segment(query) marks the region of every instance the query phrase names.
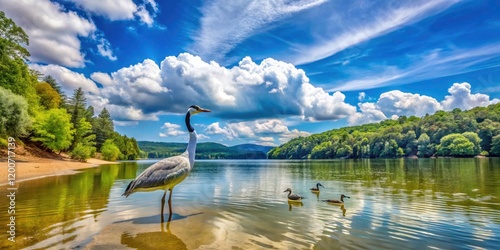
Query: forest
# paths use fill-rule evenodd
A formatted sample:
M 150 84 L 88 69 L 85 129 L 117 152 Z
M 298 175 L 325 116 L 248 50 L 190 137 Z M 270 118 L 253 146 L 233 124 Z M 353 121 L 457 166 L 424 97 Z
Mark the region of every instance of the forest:
M 33 143 L 45 149 L 56 153 L 67 152 L 71 158 L 82 161 L 94 156 L 97 151 L 105 160 L 128 159 L 137 159 L 141 154 L 136 140 L 115 132 L 113 122 L 108 111 L 104 108 L 97 116 L 92 106 L 88 106 L 84 91 L 80 88 L 76 89 L 71 96 L 67 97 L 55 79 L 49 75 L 45 76 L 29 68 L 27 63 L 30 55 L 27 49 L 22 46 L 29 45 L 29 39 L 25 32 L 10 19 L 5 16 L 4 12 L 0 12 L 0 147 L 7 147 L 7 137 L 13 137 L 19 139 L 23 142 Z
M 402 116 L 395 120 L 386 120 L 381 122 L 330 130 L 322 133 L 309 136 L 296 138 L 268 152 L 268 159 L 323 159 L 346 158 L 387 158 L 410 157 L 474 157 L 479 155 L 486 156 L 500 156 L 500 102 L 486 107 L 477 107 L 467 111 L 456 109 L 448 112 L 438 111 L 432 115 L 427 114 L 423 118 Z
M 273 147 L 268 147 L 250 144 L 243 144 L 230 147 L 217 143 L 207 142 L 197 144 L 196 153 L 196 158 L 199 159 L 266 159 L 266 153 Z M 138 143 L 140 148 L 144 151 L 147 158 L 164 158 L 177 155 L 185 151 L 188 143 L 173 143 L 159 142 L 139 141 Z

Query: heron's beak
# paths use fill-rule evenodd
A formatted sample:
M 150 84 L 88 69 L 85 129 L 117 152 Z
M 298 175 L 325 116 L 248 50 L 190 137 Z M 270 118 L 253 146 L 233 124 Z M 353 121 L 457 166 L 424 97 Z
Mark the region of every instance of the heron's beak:
M 207 109 L 201 108 L 200 108 L 199 112 L 210 112 L 212 111 Z
M 287 190 L 283 191 L 285 192 L 289 191 Z
M 345 198 L 349 198 L 350 200 L 350 197 L 349 196 L 345 196 Z

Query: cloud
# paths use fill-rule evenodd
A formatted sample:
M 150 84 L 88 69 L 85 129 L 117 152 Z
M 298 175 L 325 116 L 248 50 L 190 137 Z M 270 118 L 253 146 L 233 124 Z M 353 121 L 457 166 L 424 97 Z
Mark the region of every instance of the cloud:
M 170 137 L 186 134 L 186 132 L 181 130 L 180 131 L 181 126 L 176 124 L 168 123 L 170 122 L 165 122 L 163 126 L 160 128 L 164 130 L 163 134 L 161 131 L 159 135 L 161 137 L 167 137 L 172 136 Z
M 0 5 L 8 17 L 13 19 L 15 23 L 24 29 L 30 39 L 30 43 L 27 47 L 31 55 L 30 60 L 33 62 L 42 62 L 52 64 L 57 64 L 69 67 L 83 67 L 85 63 L 85 57 L 84 53 L 80 52 L 81 46 L 80 37 L 90 37 L 96 30 L 95 24 L 91 21 L 78 15 L 75 11 L 67 11 L 60 5 L 47 0 L 28 0 L 20 1 L 0 0 Z
M 360 109 L 360 112 L 358 112 L 352 115 L 348 118 L 348 121 L 350 125 L 357 125 L 369 123 L 378 122 L 384 120 L 388 119 L 387 118 L 382 111 L 380 111 L 379 107 L 377 107 L 375 103 L 359 103 L 358 105 Z
M 419 117 L 423 116 L 426 114 L 434 114 L 437 110 L 441 110 L 442 108 L 441 104 L 434 98 L 427 96 L 418 94 L 406 93 L 397 90 L 386 92 L 381 94 L 377 102 L 377 107 L 385 114 L 395 114 L 399 116 L 406 115 L 404 116 L 409 116 L 413 115 Z
M 154 0 L 146 0 L 140 5 L 135 4 L 132 0 L 105 0 L 107 1 L 99 0 L 69 0 L 75 3 L 79 7 L 91 13 L 105 17 L 112 21 L 119 20 L 132 20 L 136 17 L 138 17 L 140 21 L 148 25 L 148 26 L 152 26 L 154 22 L 153 18 L 156 16 L 156 12 L 158 12 L 158 6 Z M 146 6 L 149 5 L 153 11 L 152 13 L 149 12 Z
M 99 89 L 93 81 L 85 77 L 83 74 L 72 71 L 64 67 L 57 65 L 50 64 L 50 65 L 29 64 L 30 68 L 40 72 L 45 75 L 50 75 L 55 78 L 58 83 L 62 85 L 62 88 L 66 95 L 71 96 L 74 90 L 78 88 L 82 88 L 85 92 L 89 92 L 93 94 L 97 94 L 100 92 Z
M 330 94 L 310 83 L 304 71 L 296 68 L 290 64 L 269 58 L 257 64 L 248 57 L 241 60 L 238 65 L 231 68 L 225 68 L 214 62 L 207 63 L 200 58 L 187 53 L 183 53 L 176 57 L 172 56 L 166 57 L 159 66 L 151 60 L 147 59 L 140 63 L 119 70 L 111 74 L 113 85 L 105 85 L 101 91 L 102 97 L 108 100 L 110 104 L 126 107 L 130 106 L 142 111 L 146 114 L 161 113 L 184 113 L 187 107 L 193 104 L 197 104 L 214 110 L 213 115 L 223 118 L 244 119 L 250 119 L 269 118 L 283 116 L 296 116 L 311 120 L 335 120 L 344 118 L 356 112 L 356 107 L 345 103 L 345 96 L 339 92 Z
M 399 85 L 465 73 L 498 66 L 498 56 L 500 53 L 500 45 L 494 44 L 473 48 L 433 49 L 429 51 L 403 59 L 408 62 L 404 68 L 393 65 L 371 65 L 362 69 L 357 69 L 351 72 L 351 75 L 360 75 L 365 77 L 346 81 L 338 84 L 334 84 L 328 91 L 342 91 L 365 90 L 393 85 Z
M 358 101 L 363 101 L 364 100 L 366 96 L 365 92 L 359 92 L 358 97 Z
M 471 85 L 466 82 L 461 83 L 455 83 L 448 89 L 449 95 L 445 96 L 445 99 L 441 103 L 445 111 L 446 110 L 451 110 L 455 108 L 459 108 L 463 110 L 468 110 L 474 107 L 481 106 L 486 106 L 500 102 L 500 100 L 496 98 L 491 101 L 488 95 L 479 93 L 475 94 L 471 94 Z
M 219 122 L 215 122 L 209 125 L 204 131 L 208 134 L 222 135 L 231 140 L 238 138 L 244 138 L 249 141 L 253 140 L 259 144 L 266 145 L 275 145 L 275 139 L 282 143 L 286 142 L 294 138 L 301 136 L 307 136 L 311 134 L 304 131 L 300 131 L 296 129 L 290 130 L 285 124 L 283 120 L 275 119 L 271 119 L 269 120 L 258 120 L 242 122 L 232 122 L 228 123 L 223 127 L 221 127 Z
M 390 91 L 381 94 L 377 101 L 373 103 L 369 102 L 359 103 L 360 112 L 357 112 L 349 117 L 348 121 L 350 125 L 356 125 L 363 124 L 385 120 L 389 117 L 392 119 L 396 119 L 401 116 L 414 116 L 421 117 L 427 114 L 433 114 L 439 110 L 451 110 L 455 108 L 459 108 L 463 110 L 467 110 L 479 106 L 485 106 L 500 102 L 497 98 L 491 100 L 488 95 L 479 93 L 475 94 L 471 94 L 471 85 L 466 82 L 463 83 L 454 83 L 448 90 L 449 94 L 440 102 L 434 98 L 419 94 L 405 93 L 398 90 Z
M 359 15 L 356 20 L 342 15 L 341 10 L 333 11 L 334 15 L 330 21 L 333 23 L 337 22 L 345 24 L 343 28 L 334 24 L 330 26 L 336 29 L 329 32 L 324 31 L 324 34 L 333 34 L 329 37 L 323 37 L 317 40 L 311 45 L 297 45 L 296 49 L 299 53 L 293 55 L 289 60 L 296 65 L 309 63 L 329 57 L 348 48 L 388 33 L 397 29 L 400 27 L 417 21 L 446 9 L 459 1 L 439 0 L 441 1 L 432 1 L 415 3 L 410 6 L 396 7 L 392 4 L 385 8 L 367 10 L 357 5 L 355 10 L 351 12 L 345 12 L 352 16 L 354 11 L 358 11 L 362 9 L 366 11 L 364 15 Z M 366 17 L 366 13 L 375 13 L 375 15 Z M 365 5 L 369 8 L 373 8 L 373 5 Z M 345 23 L 347 21 L 351 22 L 349 24 Z
M 193 37 L 194 42 L 189 51 L 198 54 L 207 59 L 221 59 L 227 53 L 244 40 L 253 35 L 270 28 L 272 24 L 293 14 L 319 5 L 327 1 L 325 0 L 316 0 L 294 1 L 279 0 L 275 1 L 260 1 L 256 0 L 246 1 L 232 1 L 216 0 L 214 1 L 208 1 L 201 9 L 200 28 L 196 31 Z
M 98 50 L 98 52 L 101 56 L 106 57 L 110 60 L 112 61 L 116 61 L 117 59 L 117 57 L 113 55 L 113 52 L 111 48 L 111 44 L 106 39 L 102 38 L 100 38 L 98 42 L 99 42 L 97 46 Z
M 91 79 L 103 85 L 114 85 L 114 83 L 110 75 L 106 73 L 100 72 L 95 72 L 90 75 Z

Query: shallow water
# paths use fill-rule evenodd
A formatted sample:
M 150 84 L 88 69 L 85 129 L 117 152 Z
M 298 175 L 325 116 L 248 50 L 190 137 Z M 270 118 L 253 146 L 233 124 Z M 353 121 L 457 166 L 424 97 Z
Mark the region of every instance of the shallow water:
M 173 190 L 173 219 L 171 223 L 160 223 L 160 201 L 163 191 L 133 194 L 127 198 L 121 196 L 128 182 L 155 161 L 125 162 L 86 170 L 75 175 L 50 177 L 18 183 L 18 192 L 16 196 L 16 244 L 9 243 L 6 232 L 0 242 L 0 248 L 55 249 L 83 248 L 92 249 L 335 249 L 411 249 L 428 248 L 451 249 L 494 249 L 500 245 L 500 159 L 416 159 L 309 161 L 244 160 L 198 161 L 189 177 Z M 289 187 L 296 193 L 306 197 L 302 203 L 288 203 L 284 190 Z M 0 205 L 0 222 L 5 225 L 9 222 L 7 198 L 2 198 Z M 330 205 L 320 200 L 325 199 L 338 199 L 341 193 L 348 195 L 344 206 Z M 318 181 L 325 186 L 318 196 L 309 191 Z M 7 186 L 1 186 L 0 197 L 7 197 Z M 168 208 L 164 215 L 168 219 Z

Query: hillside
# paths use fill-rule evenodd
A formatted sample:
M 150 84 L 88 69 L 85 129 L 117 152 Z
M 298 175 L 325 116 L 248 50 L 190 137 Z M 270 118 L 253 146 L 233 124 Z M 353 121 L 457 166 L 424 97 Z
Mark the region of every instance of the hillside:
M 500 102 L 486 107 L 479 107 L 466 111 L 455 109 L 449 112 L 439 111 L 432 115 L 427 115 L 421 118 L 401 116 L 396 120 L 387 120 L 382 122 L 342 128 L 328 131 L 306 137 L 299 137 L 269 151 L 268 158 L 275 159 L 321 159 L 344 158 L 379 158 L 447 156 L 458 157 L 472 157 L 479 155 L 500 156 Z
M 245 144 L 228 147 L 218 143 L 207 142 L 203 143 L 197 143 L 196 158 L 201 159 L 266 159 L 266 153 L 273 147 L 269 147 L 252 144 Z M 147 153 L 148 158 L 164 158 L 180 154 L 185 151 L 188 143 L 173 143 L 161 142 L 139 141 L 138 144 L 141 150 Z

